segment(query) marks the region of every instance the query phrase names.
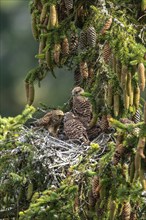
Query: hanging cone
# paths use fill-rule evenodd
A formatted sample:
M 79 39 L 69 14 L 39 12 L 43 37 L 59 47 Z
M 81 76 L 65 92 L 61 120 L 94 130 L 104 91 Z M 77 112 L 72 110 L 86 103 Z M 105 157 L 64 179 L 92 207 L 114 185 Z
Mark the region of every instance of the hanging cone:
M 78 35 L 77 34 L 73 34 L 71 35 L 70 44 L 70 54 L 73 55 L 77 53 L 78 45 Z
M 145 76 L 145 68 L 143 63 L 139 63 L 138 66 L 138 74 L 140 85 L 141 92 L 142 91 L 144 91 L 146 82 L 144 81 L 146 81 Z
M 49 20 L 48 25 L 48 29 L 53 28 L 57 25 L 58 21 L 57 14 L 56 5 L 51 5 L 50 8 Z
M 67 10 L 68 13 L 73 7 L 73 0 L 64 0 L 65 6 Z
M 68 9 L 66 9 L 64 1 L 61 1 L 59 5 L 58 6 L 58 18 L 59 22 L 63 22 L 61 21 L 64 20 L 66 17 L 67 19 L 67 13 L 68 15 L 67 10 Z
M 58 65 L 59 65 L 60 59 L 61 45 L 59 44 L 55 44 L 54 47 L 54 51 L 53 55 L 55 63 Z
M 140 121 L 140 116 L 141 118 L 140 113 L 139 109 L 138 108 L 132 118 L 132 119 L 134 122 L 135 123 L 139 123 Z
M 40 23 L 43 23 L 46 17 L 48 8 L 48 3 L 45 3 L 43 6 L 40 17 Z
M 127 82 L 127 76 L 128 70 L 127 66 L 122 66 L 121 71 L 121 86 L 123 90 L 125 89 Z
M 116 118 L 119 114 L 120 106 L 120 98 L 118 94 L 114 94 L 114 114 Z
M 103 115 L 101 119 L 101 123 L 100 126 L 102 130 L 102 131 L 106 131 L 109 127 L 109 123 L 108 120 L 107 115 Z
M 92 190 L 90 191 L 89 192 L 88 199 L 90 209 L 91 208 L 95 207 L 96 201 L 96 200 L 93 195 Z
M 137 86 L 134 90 L 134 104 L 137 110 L 139 108 L 140 98 L 140 89 L 138 85 Z
M 92 193 L 94 198 L 97 199 L 99 198 L 99 188 L 98 190 L 99 186 L 99 178 L 96 176 L 94 176 L 92 182 Z
M 97 36 L 96 35 L 96 31 L 94 27 L 92 26 L 90 26 L 87 30 L 87 43 L 89 47 L 95 47 L 96 43 Z
M 108 107 L 112 107 L 113 101 L 113 92 L 112 85 L 108 84 L 108 88 L 107 99 L 107 103 Z
M 101 34 L 103 34 L 108 30 L 110 29 L 112 22 L 112 17 L 110 17 L 106 22 L 103 27 L 101 31 Z
M 79 41 L 79 49 L 84 50 L 86 48 L 87 44 L 87 35 L 85 31 L 81 31 Z
M 62 51 L 61 49 L 63 56 L 68 56 L 69 54 L 69 43 L 67 37 L 65 37 L 62 42 Z
M 106 64 L 110 63 L 109 62 L 110 57 L 111 53 L 111 51 L 110 46 L 108 42 L 106 42 L 103 48 L 103 58 Z
M 80 61 L 80 72 L 83 79 L 87 79 L 88 77 L 88 69 L 87 62 L 82 61 L 81 63 Z
M 131 206 L 129 202 L 125 202 L 123 206 L 122 215 L 122 219 L 125 220 L 130 220 L 131 208 Z
M 35 40 L 38 40 L 39 38 L 39 31 L 37 26 L 36 13 L 34 10 L 31 16 L 31 27 L 33 36 Z
M 80 86 L 81 84 L 82 78 L 79 67 L 75 69 L 77 70 L 74 71 L 74 85 L 76 86 Z

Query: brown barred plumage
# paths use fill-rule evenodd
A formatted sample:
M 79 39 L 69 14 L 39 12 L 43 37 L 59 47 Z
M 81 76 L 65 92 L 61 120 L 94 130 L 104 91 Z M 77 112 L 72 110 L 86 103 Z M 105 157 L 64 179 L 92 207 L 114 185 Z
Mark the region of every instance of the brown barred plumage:
M 110 29 L 112 22 L 112 17 L 110 17 L 105 23 L 101 31 L 101 34 L 107 33 L 105 32 Z
M 64 56 L 68 56 L 69 54 L 69 45 L 68 38 L 67 37 L 63 38 L 63 39 L 61 47 L 61 51 L 63 55 Z
M 80 87 L 75 87 L 72 91 L 73 101 L 73 105 L 72 110 L 76 117 L 77 115 L 79 119 L 83 124 L 86 128 L 88 127 L 91 120 L 92 114 L 92 106 L 90 102 L 87 97 L 85 97 L 81 95 L 84 91 L 85 90 Z
M 89 144 L 89 141 L 88 136 L 86 130 L 86 129 L 76 116 L 71 112 L 67 112 L 66 114 L 65 112 L 64 121 L 64 131 L 68 139 L 74 142 L 79 143 Z
M 88 67 L 87 62 L 83 61 L 81 61 L 80 64 L 80 72 L 83 79 L 87 79 L 89 74 L 88 71 Z
M 108 64 L 110 59 L 111 51 L 111 50 L 110 46 L 108 42 L 106 42 L 103 48 L 103 58 L 106 64 Z
M 58 135 L 57 134 L 57 131 L 60 125 L 64 115 L 63 111 L 59 110 L 53 110 L 45 114 L 42 118 L 38 119 L 35 123 L 35 125 L 41 127 L 46 127 L 44 128 L 48 129 L 49 133 L 54 136 Z
M 123 144 L 120 144 L 116 146 L 115 152 L 113 156 L 113 160 L 112 161 L 113 165 L 117 165 L 119 162 L 125 150 L 125 146 L 124 148 Z
M 128 202 L 124 202 L 124 203 L 122 211 L 122 220 L 130 220 L 131 208 L 130 202 L 126 201 Z
M 89 26 L 91 27 L 88 27 L 87 32 L 87 45 L 90 47 L 95 47 L 96 43 L 96 41 L 97 37 L 95 28 L 93 26 Z

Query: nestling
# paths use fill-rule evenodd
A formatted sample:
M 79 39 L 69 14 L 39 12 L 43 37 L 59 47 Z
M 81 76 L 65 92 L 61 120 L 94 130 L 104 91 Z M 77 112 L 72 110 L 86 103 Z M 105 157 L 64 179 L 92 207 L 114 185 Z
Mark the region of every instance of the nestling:
M 87 97 L 82 96 L 83 92 L 84 94 L 84 89 L 80 87 L 76 87 L 72 90 L 73 102 L 72 111 L 76 117 L 77 115 L 79 119 L 83 124 L 85 128 L 88 128 L 92 117 L 92 106 L 90 102 Z
M 47 113 L 41 118 L 36 121 L 35 125 L 41 127 L 46 127 L 44 128 L 48 129 L 49 133 L 53 136 L 55 137 L 57 136 L 57 132 L 62 120 L 64 115 L 63 111 L 59 110 L 53 110 Z
M 78 117 L 77 117 L 71 112 L 67 112 L 66 114 L 65 112 L 63 123 L 64 121 L 64 130 L 65 134 L 69 140 L 73 140 L 71 141 L 79 143 L 89 144 L 89 141 L 88 136 L 86 130 L 86 129 L 83 124 L 79 121 Z

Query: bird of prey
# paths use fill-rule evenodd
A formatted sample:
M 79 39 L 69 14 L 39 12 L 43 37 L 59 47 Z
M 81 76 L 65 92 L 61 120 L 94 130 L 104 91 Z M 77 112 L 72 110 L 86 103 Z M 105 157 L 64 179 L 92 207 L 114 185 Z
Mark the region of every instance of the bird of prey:
M 89 141 L 88 136 L 86 130 L 86 129 L 83 124 L 79 121 L 78 117 L 76 117 L 72 112 L 69 112 L 65 113 L 63 121 L 64 123 L 64 130 L 65 134 L 69 140 L 74 141 L 72 142 L 80 143 L 89 144 Z
M 72 95 L 73 99 L 72 104 L 72 112 L 75 113 L 73 114 L 79 118 L 79 119 L 83 124 L 85 128 L 88 128 L 92 117 L 92 106 L 90 102 L 87 97 L 82 96 L 83 92 L 84 94 L 84 89 L 78 86 L 76 87 L 72 90 Z
M 55 137 L 57 136 L 57 132 L 62 120 L 64 115 L 63 111 L 59 110 L 53 110 L 45 114 L 42 118 L 38 119 L 35 123 L 35 125 L 41 127 L 46 127 L 44 128 L 48 129 L 49 133 L 53 136 Z

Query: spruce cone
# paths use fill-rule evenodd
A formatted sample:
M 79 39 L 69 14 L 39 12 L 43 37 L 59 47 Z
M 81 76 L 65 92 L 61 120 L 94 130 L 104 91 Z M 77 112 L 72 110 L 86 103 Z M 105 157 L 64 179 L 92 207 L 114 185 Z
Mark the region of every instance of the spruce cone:
M 140 118 L 141 118 L 139 109 L 138 108 L 133 116 L 132 120 L 133 120 L 135 124 L 140 122 Z
M 103 49 L 103 58 L 106 64 L 108 64 L 110 59 L 111 51 L 110 46 L 108 42 L 106 42 Z
M 122 214 L 122 220 L 130 220 L 131 206 L 129 202 L 125 202 L 123 207 Z
M 81 31 L 79 41 L 79 49 L 84 50 L 86 48 L 87 44 L 87 35 L 85 31 Z
M 83 79 L 87 79 L 88 77 L 88 67 L 87 62 L 82 61 L 81 63 L 80 61 L 80 72 Z
M 63 56 L 67 56 L 69 53 L 69 43 L 67 38 L 66 36 L 63 40 L 62 45 L 62 52 Z
M 68 13 L 73 7 L 73 0 L 64 0 L 65 6 L 67 10 Z
M 59 22 L 63 22 L 61 21 L 64 20 L 67 16 L 67 9 L 66 9 L 64 1 L 62 0 L 58 6 L 58 18 Z
M 87 30 L 87 43 L 89 47 L 95 47 L 96 43 L 97 36 L 96 35 L 96 31 L 94 27 L 92 26 L 90 26 Z
M 98 176 L 94 176 L 92 182 L 92 193 L 94 198 L 97 199 L 99 198 L 99 188 L 98 190 L 99 186 L 99 180 Z
M 77 53 L 78 45 L 78 35 L 77 34 L 73 34 L 71 35 L 70 44 L 70 51 L 71 55 L 73 55 Z
M 140 86 L 141 91 L 144 91 L 146 82 L 145 75 L 145 68 L 143 63 L 139 63 L 138 66 L 138 74 L 139 78 Z
M 55 63 L 58 65 L 60 61 L 60 54 L 61 48 L 60 44 L 55 44 L 54 47 L 54 51 L 53 55 Z
M 89 202 L 89 207 L 91 208 L 95 207 L 96 201 L 96 200 L 93 195 L 92 190 L 90 191 L 89 192 L 88 198 Z
M 102 131 L 106 131 L 109 127 L 109 123 L 108 120 L 107 115 L 103 115 L 101 119 L 101 123 L 100 126 L 102 130 Z
M 82 77 L 80 71 L 79 67 L 78 69 L 77 67 L 74 72 L 74 85 L 76 86 L 80 86 L 82 81 Z
M 101 34 L 103 34 L 109 29 L 110 29 L 112 22 L 112 17 L 110 17 L 106 22 L 104 25 L 104 26 L 101 31 Z

